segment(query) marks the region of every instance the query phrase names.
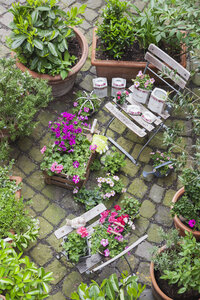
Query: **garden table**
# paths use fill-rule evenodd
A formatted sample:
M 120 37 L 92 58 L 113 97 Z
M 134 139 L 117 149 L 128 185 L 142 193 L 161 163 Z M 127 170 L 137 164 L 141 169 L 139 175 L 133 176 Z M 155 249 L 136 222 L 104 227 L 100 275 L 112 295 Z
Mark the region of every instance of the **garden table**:
M 104 135 L 108 138 L 109 141 L 113 144 L 121 151 L 136 165 L 142 152 L 158 132 L 162 129 L 166 129 L 165 121 L 170 117 L 170 106 L 167 106 L 165 110 L 161 113 L 156 113 L 151 111 L 146 107 L 142 104 L 138 102 L 133 99 L 132 94 L 129 94 L 129 98 L 128 96 L 124 105 L 118 105 L 116 101 L 112 102 L 108 102 L 105 106 L 108 111 L 113 115 L 106 127 Z M 175 98 L 180 94 L 180 90 L 184 88 L 191 74 L 182 66 L 163 51 L 153 44 L 149 44 L 148 51 L 145 56 L 147 63 L 143 74 L 149 71 L 171 89 L 174 94 L 175 92 Z M 149 138 L 142 148 L 136 158 L 134 158 L 122 147 L 112 138 L 107 135 L 107 131 L 114 119 L 117 119 L 135 134 L 140 138 L 147 137 Z M 129 104 L 140 106 L 140 110 L 143 116 L 137 115 L 131 115 L 127 110 Z M 153 71 L 150 67 L 153 65 L 161 72 L 168 77 L 171 81 L 167 81 L 162 77 Z M 151 118 L 150 122 L 144 120 L 144 115 L 151 114 Z M 133 85 L 129 88 L 133 93 Z

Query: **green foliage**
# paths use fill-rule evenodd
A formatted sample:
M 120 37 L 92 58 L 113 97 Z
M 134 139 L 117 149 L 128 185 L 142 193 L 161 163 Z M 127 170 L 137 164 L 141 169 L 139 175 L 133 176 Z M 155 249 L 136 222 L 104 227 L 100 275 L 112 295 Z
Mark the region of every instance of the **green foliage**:
M 132 17 L 129 13 L 130 6 L 129 2 L 117 0 L 106 0 L 107 4 L 103 11 L 101 16 L 103 20 L 101 24 L 97 23 L 98 28 L 97 29 L 97 34 L 101 41 L 101 50 L 106 51 L 111 56 L 115 59 L 120 59 L 123 55 L 133 43 L 135 39 L 133 28 L 133 24 Z
M 74 106 L 72 112 L 75 114 L 80 114 L 84 116 L 89 116 L 93 113 L 98 111 L 99 107 L 100 107 L 101 101 L 93 92 L 89 93 L 88 93 L 85 91 L 78 91 L 76 94 L 76 99 L 72 106 Z
M 105 278 L 101 284 L 102 285 L 98 285 L 98 283 L 92 280 L 92 282 L 89 286 L 83 283 L 80 284 L 76 292 L 71 293 L 71 299 L 77 300 L 84 299 L 92 300 L 97 299 L 103 299 L 107 300 L 111 299 L 120 300 L 126 299 L 127 300 L 135 300 L 139 299 L 140 295 L 144 290 L 146 286 L 141 286 L 141 284 L 138 284 L 138 276 L 128 276 L 128 272 L 124 271 L 121 275 L 121 278 L 118 279 L 116 273 L 112 274 L 109 278 Z
M 74 196 L 74 200 L 77 202 L 83 203 L 85 206 L 86 210 L 90 210 L 90 209 L 103 201 L 102 195 L 99 189 L 100 188 L 96 188 L 92 190 L 87 189 L 84 187 L 78 191 L 78 192 L 76 196 Z
M 34 79 L 27 73 L 21 71 L 15 67 L 15 61 L 12 59 L 0 59 L 0 104 L 0 131 L 4 133 L 6 129 L 10 136 L 10 140 L 14 141 L 18 137 L 31 134 L 32 130 L 36 127 L 37 123 L 33 121 L 33 119 L 37 111 L 41 108 L 47 106 L 48 102 L 52 100 L 51 93 L 51 88 L 47 85 L 46 80 Z M 2 148 L 5 148 L 3 139 L 2 144 Z
M 112 147 L 113 152 L 102 157 L 102 161 L 104 162 L 104 170 L 107 172 L 111 173 L 111 175 L 113 175 L 120 170 L 120 168 L 125 166 L 126 164 L 125 159 L 125 155 L 120 153 L 117 151 L 115 151 L 115 147 Z
M 151 152 L 150 154 L 152 155 L 153 165 L 154 168 L 164 163 L 169 161 L 173 161 L 171 154 L 166 152 L 161 152 L 158 150 L 155 152 Z M 161 175 L 165 175 L 165 176 L 173 169 L 173 165 L 171 164 L 167 164 L 169 165 L 166 165 L 155 170 L 158 171 Z
M 102 166 L 100 161 L 98 157 L 96 158 L 95 159 L 91 165 L 90 168 L 91 171 L 97 171 L 101 170 Z
M 63 247 L 67 253 L 69 260 L 75 263 L 76 263 L 79 261 L 80 257 L 88 255 L 87 254 L 88 248 L 87 244 L 87 240 L 86 237 L 81 237 L 81 235 L 75 232 L 72 232 L 74 233 L 70 233 L 67 237 L 67 240 L 64 242 Z
M 22 254 L 23 253 L 17 254 L 13 248 L 10 248 L 9 244 L 4 242 L 3 240 L 0 240 L 0 263 L 1 267 L 0 286 L 0 294 L 4 294 L 6 297 L 6 299 L 16 300 L 25 299 L 43 299 L 48 296 L 49 290 L 48 283 L 53 280 L 52 276 L 52 272 L 45 272 L 44 268 L 37 268 L 34 263 L 30 262 L 27 256 L 21 258 Z
M 70 55 L 68 47 L 69 47 L 69 42 L 75 35 L 72 27 L 83 22 L 78 16 L 84 12 L 86 5 L 82 5 L 80 8 L 72 7 L 67 13 L 59 8 L 56 0 L 40 0 L 38 1 L 26 0 L 27 3 L 23 5 L 18 2 L 14 3 L 9 11 L 13 14 L 13 22 L 10 23 L 10 27 L 12 31 L 9 41 L 9 45 L 13 51 L 15 51 L 19 60 L 23 63 L 30 69 L 40 73 L 52 75 L 61 74 L 62 79 L 66 78 L 70 69 L 77 59 L 74 55 Z
M 0 189 L 5 188 L 9 190 L 10 192 L 14 194 L 15 192 L 21 188 L 21 184 L 17 185 L 16 186 L 16 182 L 14 180 L 10 180 L 11 172 L 12 166 L 13 168 L 14 160 L 11 160 L 7 166 L 0 166 Z
M 91 253 L 94 254 L 99 252 L 103 254 L 107 247 L 109 250 L 109 256 L 110 258 L 114 257 L 120 253 L 124 250 L 128 243 L 129 242 L 125 239 L 121 239 L 119 242 L 118 240 L 116 235 L 112 233 L 111 234 L 107 232 L 107 228 L 103 226 L 99 225 L 98 225 L 94 227 L 94 231 L 91 236 Z M 103 239 L 107 239 L 108 241 L 108 246 L 104 247 L 101 243 L 102 238 Z
M 182 294 L 188 291 L 192 290 L 200 292 L 200 271 L 199 273 L 200 265 L 200 243 L 197 243 L 195 237 L 194 238 L 190 232 L 190 234 L 186 232 L 186 237 L 175 238 L 173 246 L 158 254 L 154 258 L 155 267 L 162 273 L 161 279 L 167 280 L 170 285 L 177 284 L 179 288 L 178 293 Z M 171 234 L 167 239 L 171 238 Z
M 141 204 L 137 199 L 135 199 L 132 197 L 125 196 L 123 200 L 121 202 L 122 208 L 121 213 L 124 214 L 128 214 L 130 219 L 133 220 L 136 218 L 139 218 L 140 214 L 140 210 Z

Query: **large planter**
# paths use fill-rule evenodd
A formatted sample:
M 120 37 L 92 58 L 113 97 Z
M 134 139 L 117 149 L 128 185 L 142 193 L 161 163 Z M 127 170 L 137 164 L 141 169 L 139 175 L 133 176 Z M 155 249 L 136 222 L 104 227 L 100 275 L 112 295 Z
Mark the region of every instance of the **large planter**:
M 140 70 L 144 70 L 146 63 L 145 61 L 140 62 L 134 61 L 127 61 L 105 60 L 100 60 L 96 58 L 97 39 L 96 32 L 96 28 L 94 28 L 93 32 L 92 53 L 91 60 L 91 64 L 96 67 L 96 72 L 98 77 L 106 77 L 109 81 L 113 78 L 115 77 L 119 77 L 127 79 L 129 81 L 131 81 L 131 79 L 134 79 Z M 185 69 L 186 65 L 186 54 L 182 55 L 181 56 L 181 64 Z M 156 72 L 156 67 L 151 64 L 149 66 L 152 70 Z M 184 53 L 186 52 L 186 48 L 183 44 L 182 48 Z M 152 76 L 154 75 L 150 72 L 146 71 Z
M 184 225 L 180 219 L 177 215 L 175 215 L 174 220 L 175 227 L 178 229 L 181 236 L 185 236 L 185 229 L 188 232 L 192 232 L 192 233 L 199 242 L 200 238 L 200 231 L 194 231 L 185 225 Z M 172 200 L 173 203 L 176 203 L 179 199 L 184 193 L 185 191 L 183 186 L 182 188 L 177 191 Z
M 81 188 L 87 181 L 89 177 L 90 171 L 90 167 L 92 163 L 94 160 L 96 154 L 95 152 L 91 152 L 90 158 L 89 158 L 86 169 L 85 178 L 84 180 L 80 180 L 76 185 L 73 181 L 71 176 L 70 178 L 67 174 L 59 173 L 61 174 L 56 174 L 52 176 L 49 176 L 46 171 L 43 171 L 44 179 L 46 184 L 51 184 L 55 185 L 68 189 L 72 190 L 76 187 Z
M 46 74 L 42 74 L 32 71 L 29 69 L 27 67 L 17 60 L 16 65 L 22 72 L 27 71 L 31 74 L 33 78 L 40 78 L 48 80 L 48 84 L 52 87 L 52 93 L 54 97 L 59 97 L 64 95 L 70 91 L 72 89 L 76 79 L 78 73 L 83 66 L 87 58 L 88 54 L 88 44 L 86 39 L 82 33 L 77 28 L 73 28 L 79 43 L 81 49 L 82 55 L 80 59 L 76 65 L 72 68 L 67 77 L 63 81 L 60 75 L 52 76 Z

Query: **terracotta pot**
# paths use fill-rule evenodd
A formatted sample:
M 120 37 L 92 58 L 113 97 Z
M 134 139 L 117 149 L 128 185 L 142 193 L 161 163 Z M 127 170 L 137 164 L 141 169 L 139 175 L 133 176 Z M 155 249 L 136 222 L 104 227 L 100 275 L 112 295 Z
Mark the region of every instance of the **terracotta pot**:
M 178 215 L 175 215 L 174 220 L 175 227 L 178 229 L 181 236 L 185 236 L 185 230 L 189 232 L 193 232 L 192 233 L 199 242 L 200 239 L 200 231 L 194 231 L 188 227 L 184 225 L 181 221 L 179 217 L 176 216 Z M 173 203 L 176 203 L 178 200 L 184 193 L 185 191 L 183 186 L 182 188 L 177 191 L 172 200 Z
M 16 185 L 17 185 L 22 182 L 22 178 L 19 176 L 10 176 L 10 180 L 15 180 L 16 181 Z M 21 196 L 21 189 L 17 191 L 16 191 L 15 195 L 16 193 L 16 197 L 18 200 Z
M 96 67 L 97 76 L 100 77 L 105 77 L 110 81 L 112 78 L 117 77 L 121 77 L 126 79 L 131 82 L 131 79 L 134 79 L 140 70 L 144 70 L 146 63 L 145 61 L 140 62 L 134 61 L 128 61 L 106 60 L 102 60 L 96 59 L 97 35 L 96 37 L 96 26 L 93 31 L 92 53 L 91 60 L 91 64 Z M 182 55 L 181 58 L 181 65 L 186 68 L 186 54 Z M 150 64 L 149 66 L 152 70 L 156 72 L 157 69 L 152 65 Z M 182 45 L 183 52 L 185 53 L 186 51 L 186 47 Z M 151 74 L 152 77 L 153 75 L 151 72 L 147 71 L 147 73 Z M 158 78 L 156 78 L 156 81 L 159 82 Z
M 67 77 L 63 81 L 60 75 L 52 76 L 45 74 L 41 74 L 30 70 L 17 60 L 16 65 L 19 69 L 23 71 L 27 71 L 35 78 L 40 78 L 48 80 L 48 84 L 52 87 L 52 93 L 54 97 L 59 97 L 64 95 L 70 91 L 72 89 L 76 79 L 77 74 L 83 66 L 87 58 L 88 54 L 88 44 L 86 39 L 79 29 L 73 28 L 79 43 L 81 49 L 82 55 L 80 59 L 76 65 L 72 68 Z

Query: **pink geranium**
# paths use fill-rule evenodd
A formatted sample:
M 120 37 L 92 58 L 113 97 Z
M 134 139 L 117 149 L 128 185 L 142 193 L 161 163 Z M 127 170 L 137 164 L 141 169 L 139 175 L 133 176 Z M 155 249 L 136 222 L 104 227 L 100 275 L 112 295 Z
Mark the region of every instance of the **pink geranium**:
M 100 214 L 101 216 L 101 217 L 105 218 L 109 215 L 110 211 L 111 210 L 107 210 L 105 211 Z
M 77 231 L 78 234 L 81 235 L 82 238 L 88 236 L 88 233 L 86 228 L 82 226 L 83 227 L 78 228 Z
M 121 208 L 119 205 L 115 205 L 114 208 L 117 212 L 118 211 L 122 209 Z
M 42 154 L 46 151 L 46 150 L 47 149 L 45 145 L 40 151 Z
M 58 174 L 59 172 L 60 174 L 63 169 L 63 165 L 59 164 L 61 165 L 57 165 L 55 168 L 55 172 Z
M 53 164 L 52 162 L 51 171 L 54 172 L 55 172 L 56 168 L 56 167 L 58 164 L 59 163 L 55 162 Z

